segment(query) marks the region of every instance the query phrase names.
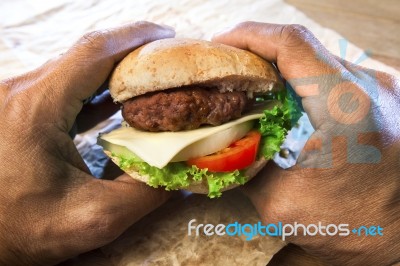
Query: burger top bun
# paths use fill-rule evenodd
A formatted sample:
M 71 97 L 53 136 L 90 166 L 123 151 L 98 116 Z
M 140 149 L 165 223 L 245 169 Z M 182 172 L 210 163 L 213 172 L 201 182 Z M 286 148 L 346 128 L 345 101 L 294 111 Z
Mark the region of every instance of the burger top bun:
M 150 92 L 157 91 L 194 84 L 201 84 L 217 87 L 222 91 L 241 90 L 246 91 L 263 92 L 275 89 L 277 84 L 282 84 L 273 65 L 253 53 L 233 47 L 225 45 L 202 40 L 169 38 L 155 41 L 142 46 L 132 52 L 121 61 L 113 73 L 110 80 L 110 93 L 115 102 L 123 102 L 130 98 Z
M 251 165 L 246 169 L 245 175 L 248 181 L 254 177 L 266 164 L 269 161 L 262 157 Z M 203 180 L 204 181 L 194 182 L 196 181 L 191 182 L 189 186 L 182 189 L 195 193 L 204 194 L 208 194 L 209 190 L 208 187 L 207 182 Z M 123 170 L 134 179 L 148 184 L 149 176 L 141 175 L 136 171 L 132 169 Z M 105 150 L 105 154 L 110 157 L 115 164 L 119 165 L 119 158 L 115 156 L 109 151 Z M 234 184 L 225 188 L 220 192 L 232 189 L 240 185 L 238 184 Z

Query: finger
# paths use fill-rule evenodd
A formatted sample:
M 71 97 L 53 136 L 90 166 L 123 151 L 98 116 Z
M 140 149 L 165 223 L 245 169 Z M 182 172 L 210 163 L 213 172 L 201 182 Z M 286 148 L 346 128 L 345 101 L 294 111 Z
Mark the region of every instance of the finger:
M 58 226 L 61 226 L 64 231 L 70 227 L 71 234 L 63 238 L 62 248 L 65 253 L 74 254 L 95 249 L 104 245 L 114 240 L 120 235 L 129 227 L 144 216 L 158 207 L 170 197 L 171 193 L 167 192 L 163 188 L 155 189 L 124 174 L 115 180 L 102 180 L 90 178 L 86 179 L 79 187 L 72 191 L 73 195 L 69 196 L 69 201 L 66 205 L 69 211 L 65 217 Z
M 288 211 L 292 204 L 287 204 L 284 202 L 291 202 L 290 197 L 286 192 L 291 190 L 286 185 L 290 180 L 297 179 L 301 173 L 297 171 L 297 167 L 285 170 L 279 167 L 274 162 L 269 162 L 257 175 L 257 176 L 247 183 L 241 188 L 243 193 L 251 200 L 263 221 L 273 221 L 278 217 L 280 217 L 283 212 Z M 285 210 L 278 210 L 275 206 L 285 206 Z
M 230 45 L 249 50 L 272 62 L 276 63 L 282 75 L 291 85 L 298 95 L 302 97 L 303 105 L 305 110 L 309 115 L 315 127 L 319 127 L 329 114 L 326 103 L 329 93 L 332 88 L 341 78 L 341 72 L 345 69 L 323 46 L 315 37 L 313 34 L 304 27 L 297 25 L 282 25 L 250 22 L 246 22 L 238 25 L 213 37 L 213 41 Z
M 245 195 L 246 195 L 254 202 L 252 203 L 257 203 L 261 202 L 268 198 L 273 196 L 273 193 L 270 194 L 274 181 L 281 178 L 281 170 L 273 163 L 268 163 L 266 167 L 265 167 L 258 173 L 256 177 L 255 177 L 243 186 L 241 188 Z M 257 204 L 256 208 L 260 206 Z M 262 198 L 264 200 L 259 200 Z
M 77 129 L 77 134 L 88 130 L 92 128 L 101 122 L 107 119 L 114 114 L 121 108 L 116 104 L 111 97 L 108 91 L 106 91 L 101 94 L 97 96 L 88 103 L 84 105 L 81 111 L 78 115 L 76 119 Z
M 95 180 L 102 183 L 101 188 L 98 192 L 102 196 L 97 198 L 103 206 L 102 208 L 106 210 L 108 217 L 112 223 L 110 226 L 111 234 L 116 237 L 141 218 L 152 211 L 166 201 L 172 194 L 168 192 L 163 188 L 153 188 L 144 183 L 135 180 L 127 174 L 124 174 L 113 181 L 107 180 Z M 104 199 L 108 199 L 105 203 Z

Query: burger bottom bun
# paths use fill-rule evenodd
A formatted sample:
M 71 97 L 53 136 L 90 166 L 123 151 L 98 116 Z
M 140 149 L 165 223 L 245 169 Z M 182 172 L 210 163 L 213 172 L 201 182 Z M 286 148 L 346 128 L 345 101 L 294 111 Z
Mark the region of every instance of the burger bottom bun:
M 269 161 L 264 158 L 261 158 L 248 167 L 245 172 L 245 176 L 249 179 L 247 181 L 251 180 L 266 164 Z M 208 194 L 208 185 L 206 181 L 202 180 L 203 181 L 194 181 L 187 187 L 182 187 L 181 189 L 200 194 Z M 128 169 L 123 171 L 134 179 L 148 184 L 149 176 L 147 175 L 141 175 L 135 170 Z M 117 165 L 121 164 L 118 157 L 112 155 L 111 151 L 104 150 L 105 154 L 110 157 L 113 162 Z M 223 191 L 230 190 L 240 185 L 238 184 L 233 184 L 221 190 Z

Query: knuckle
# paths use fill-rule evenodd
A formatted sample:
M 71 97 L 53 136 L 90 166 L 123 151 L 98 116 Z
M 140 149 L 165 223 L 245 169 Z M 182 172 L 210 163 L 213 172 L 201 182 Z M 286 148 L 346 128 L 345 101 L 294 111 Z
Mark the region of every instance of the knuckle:
M 7 130 L 8 134 L 12 135 L 12 130 L 19 130 L 19 135 L 21 138 L 23 134 L 28 133 L 29 129 L 26 125 L 30 118 L 31 114 L 30 103 L 29 98 L 19 94 L 18 96 L 14 96 L 10 97 L 4 102 L 2 106 L 1 121 L 9 126 Z
M 2 106 L 7 100 L 9 93 L 11 90 L 12 85 L 14 82 L 12 78 L 0 81 L 0 106 Z
M 287 24 L 289 25 L 285 25 L 281 28 L 280 35 L 281 39 L 290 43 L 298 44 L 299 42 L 303 42 L 310 38 L 311 34 L 312 35 L 310 31 L 304 26 L 299 24 Z
M 14 83 L 15 85 L 15 78 L 11 77 L 12 78 L 8 78 L 0 81 L 0 88 L 3 90 L 10 90 L 10 89 L 13 85 Z
M 108 30 L 97 30 L 99 31 L 95 31 L 89 32 L 83 35 L 78 43 L 82 45 L 91 49 L 98 50 L 106 50 L 108 46 L 110 39 L 110 31 Z
M 13 91 L 23 91 L 24 89 L 24 83 L 25 75 L 20 75 L 22 76 L 11 77 L 0 81 L 0 95 L 3 100 L 3 101 L 11 96 Z
M 97 240 L 105 244 L 110 242 L 116 238 L 121 232 L 116 219 L 109 210 L 105 210 L 105 208 L 99 204 L 95 204 L 95 205 L 88 209 L 83 219 L 83 231 L 88 233 L 92 238 Z
M 284 25 L 283 28 L 282 33 L 288 35 L 298 36 L 302 36 L 309 31 L 305 26 L 298 24 L 287 24 L 289 25 Z
M 42 96 L 41 92 L 48 82 L 46 77 L 37 75 L 30 73 L 32 74 L 10 78 L 0 83 L 0 96 L 3 100 L 0 104 L 3 120 L 12 123 L 13 126 L 24 125 L 31 119 L 37 115 L 41 116 L 40 111 L 41 109 L 36 107 L 43 106 L 43 102 L 50 97 L 50 94 Z

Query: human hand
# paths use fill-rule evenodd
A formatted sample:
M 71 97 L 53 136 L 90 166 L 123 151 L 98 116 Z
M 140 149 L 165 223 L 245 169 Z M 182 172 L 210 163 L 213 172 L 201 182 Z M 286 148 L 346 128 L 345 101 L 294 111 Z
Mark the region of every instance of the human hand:
M 0 195 L 1 199 L 0 214 L 0 264 L 17 265 L 53 264 L 83 252 L 97 248 L 113 240 L 133 223 L 168 199 L 168 193 L 134 181 L 128 175 L 123 175 L 112 181 L 95 179 L 90 173 L 68 134 L 72 127 L 85 99 L 91 96 L 106 80 L 116 63 L 138 46 L 154 40 L 174 36 L 174 31 L 151 23 L 139 22 L 106 31 L 93 32 L 84 36 L 66 53 L 35 70 L 24 75 L 9 79 L 0 83 L 0 139 Z
M 213 41 L 219 42 L 249 50 L 276 64 L 282 75 L 302 99 L 302 104 L 310 119 L 315 131 L 306 144 L 295 166 L 287 170 L 280 169 L 275 164 L 269 164 L 258 177 L 248 184 L 245 191 L 252 201 L 264 222 L 289 224 L 300 223 L 305 225 L 321 223 L 325 226 L 329 224 L 349 224 L 350 236 L 302 236 L 303 231 L 299 230 L 299 236 L 287 239 L 332 264 L 343 265 L 387 265 L 400 260 L 400 238 L 399 234 L 400 222 L 400 163 L 399 159 L 400 151 L 400 92 L 399 81 L 387 74 L 362 68 L 354 65 L 330 54 L 306 28 L 296 25 L 278 25 L 250 22 L 246 22 L 213 37 Z M 363 236 L 365 231 L 359 236 L 350 231 L 363 225 L 383 227 L 383 236 Z

